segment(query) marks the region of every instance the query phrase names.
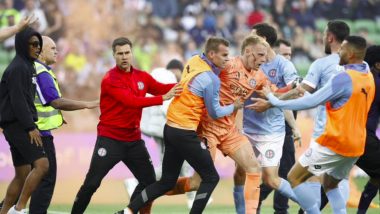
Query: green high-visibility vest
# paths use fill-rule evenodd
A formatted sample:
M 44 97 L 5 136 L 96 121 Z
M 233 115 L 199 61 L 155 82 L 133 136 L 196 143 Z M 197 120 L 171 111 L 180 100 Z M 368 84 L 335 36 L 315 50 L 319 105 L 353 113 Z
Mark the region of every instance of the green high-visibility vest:
M 50 106 L 49 105 L 45 106 L 42 103 L 40 98 L 36 92 L 34 104 L 37 110 L 38 116 L 38 120 L 35 125 L 37 125 L 39 130 L 43 130 L 43 131 L 55 129 L 59 127 L 63 124 L 63 117 L 61 111 Z M 35 63 L 36 71 L 37 75 L 38 75 L 43 72 L 47 72 L 51 76 L 54 81 L 54 83 L 55 87 L 58 92 L 59 97 L 61 97 L 61 94 L 57 80 L 55 75 L 51 69 L 49 70 L 42 64 L 36 61 Z M 38 86 L 37 84 L 37 90 L 40 90 Z

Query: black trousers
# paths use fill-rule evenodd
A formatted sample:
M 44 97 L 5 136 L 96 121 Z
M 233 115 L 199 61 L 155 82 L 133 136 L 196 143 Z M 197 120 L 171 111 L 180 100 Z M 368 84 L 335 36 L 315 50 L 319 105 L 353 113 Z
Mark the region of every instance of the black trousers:
M 283 153 L 280 162 L 279 172 L 278 172 L 280 177 L 286 179 L 287 179 L 287 175 L 292 167 L 295 163 L 295 151 L 294 142 L 290 132 L 286 134 L 284 142 L 283 151 Z M 289 207 L 288 203 L 289 199 L 285 196 L 284 196 L 277 191 L 275 191 L 273 200 L 274 200 L 273 206 L 275 211 L 275 214 L 286 214 Z M 267 197 L 273 190 L 273 189 L 263 184 L 260 187 L 260 203 L 267 198 Z
M 163 195 L 174 187 L 180 174 L 181 168 L 185 160 L 189 163 L 200 176 L 202 180 L 194 200 L 193 206 L 189 213 L 202 213 L 211 195 L 219 180 L 219 176 L 216 170 L 209 151 L 206 145 L 197 135 L 195 131 L 174 128 L 166 125 L 164 129 L 164 136 L 165 150 L 162 167 L 162 175 L 161 179 L 148 187 L 130 203 L 129 207 L 136 213 L 144 204 L 153 200 Z
M 53 141 L 53 136 L 42 136 L 42 140 L 44 149 L 49 162 L 49 170 L 47 174 L 43 177 L 41 181 L 37 187 L 32 194 L 30 203 L 29 208 L 29 214 L 46 214 L 52 198 L 56 182 L 57 173 L 57 169 L 56 154 L 55 147 Z
M 380 178 L 380 141 L 374 133 L 368 132 L 367 133 L 365 148 L 364 154 L 360 157 L 356 163 L 356 165 L 362 169 L 364 171 L 372 178 Z
M 121 161 L 128 167 L 139 183 L 131 197 L 131 201 L 147 186 L 155 182 L 156 181 L 154 169 L 149 155 L 143 140 L 132 142 L 123 142 L 105 137 L 98 136 L 96 144 L 93 153 L 89 169 L 84 182 L 79 191 L 74 202 L 71 213 L 76 214 L 80 214 L 84 213 L 90 201 L 93 194 L 98 188 L 100 185 L 102 180 L 106 175 L 115 165 Z

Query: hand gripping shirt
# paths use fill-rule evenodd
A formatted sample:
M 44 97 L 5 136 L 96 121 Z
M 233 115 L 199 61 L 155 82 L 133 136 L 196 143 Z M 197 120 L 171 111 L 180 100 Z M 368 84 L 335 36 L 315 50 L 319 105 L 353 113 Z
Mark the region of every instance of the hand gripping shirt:
M 244 109 L 243 124 L 245 134 L 250 134 L 267 135 L 275 133 L 285 133 L 285 120 L 284 115 L 281 109 L 273 107 L 264 112 L 260 113 L 248 109 Z M 278 88 L 282 88 L 290 84 L 298 77 L 297 72 L 293 64 L 281 55 L 277 55 L 272 61 L 265 64 L 260 67 L 261 69 L 266 75 L 271 82 L 273 84 Z M 245 106 L 253 103 L 250 99 L 246 99 Z M 257 93 L 253 93 L 251 97 L 257 97 Z
M 248 99 L 254 90 L 261 89 L 265 85 L 271 85 L 271 83 L 264 73 L 260 70 L 257 71 L 253 70 L 247 70 L 244 66 L 241 57 L 233 57 L 227 64 L 226 68 L 222 70 L 219 76 L 221 83 L 220 93 L 219 93 L 221 105 L 228 105 L 233 104 L 235 100 L 240 99 L 242 102 Z M 202 124 L 202 128 L 206 130 L 218 130 L 221 132 L 228 132 L 231 127 L 235 126 L 236 110 L 233 114 L 222 117 L 215 120 L 207 114 L 203 114 L 201 122 Z M 222 134 L 227 134 L 225 133 L 219 133 Z
M 375 94 L 375 86 L 373 77 L 366 63 L 361 64 L 352 64 L 344 66 L 346 71 L 339 73 L 330 79 L 325 86 L 320 89 L 313 94 L 309 94 L 297 99 L 284 101 L 278 99 L 273 94 L 269 94 L 268 98 L 272 105 L 285 109 L 294 110 L 299 110 L 308 109 L 321 104 L 325 104 L 327 112 L 327 120 L 325 129 L 321 136 L 316 139 L 316 142 L 343 156 L 350 157 L 357 157 L 363 154 L 364 150 L 366 135 L 366 125 L 368 113 Z
M 204 56 L 197 56 L 192 57 L 185 66 L 180 83 L 183 87 L 183 90 L 180 96 L 174 98 L 169 107 L 167 116 L 168 124 L 175 127 L 191 130 L 195 130 L 197 129 L 202 116 L 206 110 L 212 118 L 219 118 L 231 114 L 234 108 L 233 104 L 225 106 L 221 106 L 219 100 L 220 81 L 217 75 L 221 72 Z

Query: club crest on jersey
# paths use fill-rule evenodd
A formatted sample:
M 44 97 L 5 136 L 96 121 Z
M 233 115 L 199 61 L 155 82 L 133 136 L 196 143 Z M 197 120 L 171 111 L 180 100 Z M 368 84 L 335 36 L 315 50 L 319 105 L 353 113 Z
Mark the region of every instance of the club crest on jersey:
M 137 83 L 138 87 L 139 90 L 143 90 L 144 88 L 144 83 L 140 81 Z
M 275 152 L 272 150 L 270 149 L 265 152 L 265 157 L 269 159 L 271 159 L 275 156 Z
M 310 147 L 305 153 L 306 158 L 307 157 L 310 157 L 312 154 L 312 150 Z
M 257 87 L 256 86 L 256 80 L 254 79 L 250 79 L 249 81 L 249 85 L 253 88 Z
M 276 71 L 277 70 L 273 69 L 269 71 L 268 75 L 271 77 L 275 77 L 276 75 Z
M 105 148 L 99 148 L 97 152 L 97 154 L 101 157 L 102 157 L 106 156 L 107 152 Z

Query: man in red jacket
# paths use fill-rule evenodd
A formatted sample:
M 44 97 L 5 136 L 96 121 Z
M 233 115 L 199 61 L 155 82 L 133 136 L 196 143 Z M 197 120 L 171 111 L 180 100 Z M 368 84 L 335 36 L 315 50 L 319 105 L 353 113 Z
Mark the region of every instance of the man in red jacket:
M 77 194 L 71 213 L 76 214 L 83 214 L 93 194 L 100 185 L 103 178 L 115 165 L 121 161 L 128 167 L 135 176 L 139 183 L 131 197 L 131 200 L 147 186 L 156 181 L 155 174 L 152 163 L 144 142 L 141 138 L 140 123 L 142 108 L 162 104 L 164 100 L 168 100 L 180 93 L 182 89 L 174 84 L 162 84 L 154 80 L 148 73 L 138 70 L 131 65 L 132 57 L 132 44 L 129 39 L 122 37 L 114 40 L 112 45 L 113 53 L 116 62 L 116 66 L 108 71 L 104 77 L 101 84 L 100 109 L 101 110 L 100 121 L 98 125 L 98 135 L 91 161 L 90 167 L 83 184 Z M 153 97 L 145 97 L 146 93 L 154 95 Z

